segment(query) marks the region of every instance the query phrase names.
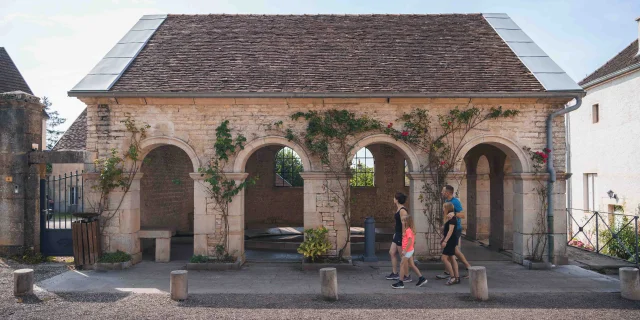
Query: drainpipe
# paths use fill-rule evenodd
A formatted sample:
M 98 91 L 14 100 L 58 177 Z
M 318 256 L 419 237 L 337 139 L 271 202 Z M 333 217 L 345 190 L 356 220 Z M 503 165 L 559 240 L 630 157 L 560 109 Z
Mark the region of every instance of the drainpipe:
M 546 148 L 552 151 L 549 153 L 547 161 L 547 171 L 549 174 L 549 179 L 547 185 L 547 196 L 548 204 L 547 211 L 548 233 L 548 246 L 549 262 L 553 263 L 554 242 L 554 217 L 553 212 L 554 208 L 553 187 L 556 180 L 556 172 L 553 165 L 553 138 L 552 131 L 553 119 L 557 116 L 563 115 L 576 110 L 582 105 L 582 96 L 575 96 L 576 102 L 574 106 L 565 108 L 557 111 L 549 115 L 546 121 L 546 133 L 547 135 Z

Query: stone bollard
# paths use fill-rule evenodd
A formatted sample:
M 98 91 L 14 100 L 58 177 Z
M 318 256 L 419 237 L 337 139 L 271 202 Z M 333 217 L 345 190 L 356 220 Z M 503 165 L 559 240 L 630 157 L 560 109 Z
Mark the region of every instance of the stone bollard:
M 28 295 L 33 293 L 34 273 L 34 269 L 21 269 L 14 271 L 14 296 L 23 296 Z
M 638 268 L 628 267 L 623 267 L 619 269 L 619 274 L 621 290 L 621 297 L 625 299 L 632 300 L 640 301 L 640 274 Z
M 485 301 L 489 299 L 488 285 L 487 284 L 486 268 L 481 266 L 475 266 L 469 268 L 470 282 L 470 292 L 472 297 L 477 300 Z
M 320 268 L 321 288 L 321 292 L 324 299 L 330 301 L 334 301 L 338 300 L 338 289 L 337 276 L 337 272 L 336 268 Z
M 187 270 L 176 270 L 171 272 L 170 279 L 170 289 L 171 299 L 178 301 L 182 300 L 186 300 L 188 296 L 188 274 Z

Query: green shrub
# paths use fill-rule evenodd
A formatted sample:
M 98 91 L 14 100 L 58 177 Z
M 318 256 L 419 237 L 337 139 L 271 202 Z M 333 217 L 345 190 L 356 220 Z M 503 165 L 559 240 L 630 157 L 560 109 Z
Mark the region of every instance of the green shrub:
M 601 253 L 620 258 L 625 260 L 634 261 L 635 247 L 634 249 L 636 237 L 634 230 L 635 226 L 633 222 L 629 224 L 629 219 L 626 215 L 621 218 L 616 218 L 614 222 L 610 227 L 612 231 L 607 228 L 601 232 L 599 241 L 602 246 Z M 619 241 L 614 238 L 615 233 L 620 241 Z
M 11 257 L 13 261 L 14 260 L 21 263 L 28 264 L 37 264 L 45 262 L 47 262 L 49 259 L 38 252 L 37 253 L 35 252 L 31 249 L 26 249 L 22 255 L 15 255 Z
M 118 251 L 109 253 L 104 253 L 100 259 L 99 258 L 99 263 L 117 263 L 126 262 L 131 260 L 131 255 L 126 253 L 119 250 Z
M 193 255 L 190 259 L 190 263 L 205 263 L 209 262 L 209 257 L 204 255 Z
M 302 243 L 297 250 L 299 253 L 304 255 L 304 257 L 314 261 L 319 257 L 326 254 L 332 246 L 327 237 L 328 230 L 324 226 L 316 229 L 308 229 L 304 231 L 305 235 L 305 239 Z

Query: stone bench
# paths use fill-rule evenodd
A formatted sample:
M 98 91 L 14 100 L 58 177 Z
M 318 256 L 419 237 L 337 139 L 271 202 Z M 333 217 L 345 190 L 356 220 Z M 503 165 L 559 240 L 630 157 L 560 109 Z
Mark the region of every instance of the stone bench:
M 143 229 L 139 231 L 139 238 L 146 238 L 155 239 L 156 244 L 155 261 L 158 262 L 169 262 L 170 260 L 171 237 L 175 235 L 176 233 L 175 229 L 169 228 L 157 228 L 153 229 Z

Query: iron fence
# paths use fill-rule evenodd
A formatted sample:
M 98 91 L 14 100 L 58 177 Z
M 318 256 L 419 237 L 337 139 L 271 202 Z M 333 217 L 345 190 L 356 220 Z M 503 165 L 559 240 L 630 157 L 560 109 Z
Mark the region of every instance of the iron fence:
M 81 220 L 72 214 L 84 212 L 84 185 L 82 176 L 82 172 L 75 171 L 56 176 L 50 174 L 45 181 L 44 198 L 46 205 L 43 213 L 45 216 L 45 229 L 71 229 L 72 221 Z
M 638 223 L 639 217 L 620 213 L 602 212 L 568 208 L 567 211 L 568 245 L 585 250 L 625 260 L 634 263 L 638 265 L 640 261 L 639 248 Z

